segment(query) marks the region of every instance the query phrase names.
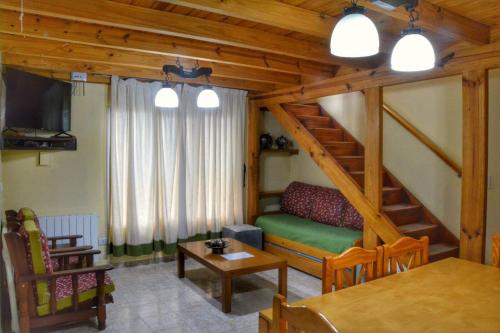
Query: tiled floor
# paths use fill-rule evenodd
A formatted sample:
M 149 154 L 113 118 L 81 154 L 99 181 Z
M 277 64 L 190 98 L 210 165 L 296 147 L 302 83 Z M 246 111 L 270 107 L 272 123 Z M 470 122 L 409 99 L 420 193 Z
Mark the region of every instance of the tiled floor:
M 121 333 L 147 333 L 152 332 L 181 333 L 256 333 L 258 329 L 258 311 L 271 306 L 273 296 L 277 291 L 277 270 L 270 271 L 235 279 L 232 306 L 232 311 L 229 315 L 221 312 L 219 299 L 222 292 L 218 276 L 192 260 L 186 260 L 186 278 L 178 279 L 176 275 L 176 262 L 168 262 L 117 268 L 111 271 L 117 289 L 114 295 L 115 303 L 107 306 L 108 315 L 106 332 Z M 290 301 L 321 294 L 321 284 L 320 280 L 290 268 L 288 274 L 288 297 Z M 80 333 L 85 332 L 98 332 L 94 321 L 87 324 L 62 328 L 56 332 Z

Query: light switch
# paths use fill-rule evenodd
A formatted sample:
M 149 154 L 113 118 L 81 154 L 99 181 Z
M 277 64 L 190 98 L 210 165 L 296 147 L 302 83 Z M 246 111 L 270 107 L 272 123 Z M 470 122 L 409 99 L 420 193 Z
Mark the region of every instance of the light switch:
M 39 152 L 39 158 L 38 165 L 41 166 L 50 166 L 51 164 L 51 154 L 49 153 L 43 152 Z

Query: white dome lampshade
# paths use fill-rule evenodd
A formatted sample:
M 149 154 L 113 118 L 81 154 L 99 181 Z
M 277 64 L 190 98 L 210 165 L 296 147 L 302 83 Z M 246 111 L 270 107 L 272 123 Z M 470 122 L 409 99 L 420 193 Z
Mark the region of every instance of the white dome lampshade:
M 220 104 L 218 95 L 216 93 L 213 89 L 209 88 L 204 88 L 199 94 L 197 98 L 197 106 L 200 108 L 215 108 L 219 107 Z
M 332 54 L 339 57 L 355 58 L 371 56 L 379 53 L 379 36 L 378 31 L 375 25 L 368 17 L 364 15 L 364 8 L 360 6 L 354 6 L 344 9 L 344 17 L 335 26 L 331 36 L 330 49 Z
M 155 105 L 156 107 L 167 108 L 177 108 L 179 105 L 179 101 L 178 96 L 175 90 L 168 86 L 164 86 L 156 93 L 155 100 Z
M 432 45 L 426 37 L 422 35 L 422 30 L 419 28 L 410 28 L 403 31 L 403 36 L 396 44 L 392 52 L 391 59 L 391 68 L 396 71 L 408 72 L 425 71 L 434 68 L 436 59 L 434 50 Z

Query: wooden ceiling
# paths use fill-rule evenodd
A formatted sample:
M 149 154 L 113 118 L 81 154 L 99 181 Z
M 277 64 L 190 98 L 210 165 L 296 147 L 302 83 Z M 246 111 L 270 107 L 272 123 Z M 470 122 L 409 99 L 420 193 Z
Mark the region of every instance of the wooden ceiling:
M 367 0 L 358 0 L 359 4 L 367 7 L 369 16 L 375 21 L 381 36 L 381 53 L 374 57 L 354 60 L 334 57 L 329 52 L 329 36 L 344 7 L 351 5 L 347 0 L 114 0 L 87 0 L 83 1 L 63 0 L 24 0 L 24 14 L 22 24 L 19 19 L 21 0 L 0 0 L 0 46 L 5 64 L 22 67 L 59 78 L 69 77 L 70 71 L 87 71 L 96 82 L 103 82 L 101 75 L 116 75 L 158 80 L 164 79 L 161 70 L 163 64 L 174 64 L 178 61 L 186 67 L 207 66 L 214 68 L 210 82 L 216 85 L 258 92 L 264 92 L 317 81 L 352 72 L 377 67 L 385 63 L 391 50 L 398 38 L 400 30 L 407 26 L 408 15 L 403 8 L 388 12 Z M 485 44 L 500 37 L 500 0 L 419 0 L 420 24 L 440 54 L 459 47 Z M 188 81 L 174 76 L 173 81 L 201 83 L 205 80 Z

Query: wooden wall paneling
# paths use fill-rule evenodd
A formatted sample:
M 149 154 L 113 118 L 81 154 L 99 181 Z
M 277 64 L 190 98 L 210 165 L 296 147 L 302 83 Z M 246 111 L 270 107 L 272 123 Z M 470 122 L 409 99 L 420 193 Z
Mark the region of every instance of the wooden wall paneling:
M 376 86 L 386 86 L 426 80 L 443 77 L 461 74 L 465 68 L 469 69 L 488 68 L 495 68 L 500 67 L 500 42 L 476 47 L 472 47 L 465 49 L 460 49 L 453 53 L 446 53 L 451 56 L 446 63 L 431 70 L 423 72 L 409 73 L 401 73 L 392 71 L 389 66 L 385 66 L 375 69 L 356 72 L 312 83 L 281 89 L 275 91 L 257 95 L 253 98 L 258 105 L 269 105 L 283 103 L 299 102 L 314 99 L 321 97 L 357 91 Z
M 259 107 L 256 106 L 255 103 L 250 101 L 249 103 L 247 141 L 247 212 L 246 223 L 253 224 L 259 212 L 259 190 L 260 160 L 259 162 L 260 154 L 259 140 L 260 134 L 260 118 L 261 116 Z
M 309 76 L 319 78 L 333 77 L 337 71 L 337 66 L 255 51 L 212 43 L 139 31 L 66 20 L 44 16 L 25 14 L 23 18 L 23 32 L 21 32 L 19 13 L 14 11 L 0 10 L 0 32 L 26 37 L 33 37 L 70 43 L 76 43 L 91 46 L 97 46 L 122 50 L 139 52 L 149 54 L 177 57 L 241 66 L 275 72 Z
M 80 71 L 95 74 L 103 74 L 152 80 L 164 80 L 164 74 L 158 69 L 153 69 L 119 65 L 112 65 L 98 62 L 69 60 L 60 58 L 51 58 L 39 56 L 5 53 L 3 56 L 3 64 L 7 65 L 45 70 L 64 72 Z M 220 77 L 210 77 L 210 83 L 216 86 L 253 91 L 269 91 L 276 87 L 274 84 L 242 80 Z M 182 79 L 178 77 L 172 77 L 172 82 L 182 82 L 194 84 L 206 84 L 206 78 L 188 79 Z
M 425 0 L 419 0 L 417 10 L 419 14 L 419 19 L 417 24 L 423 28 L 429 30 L 451 37 L 458 40 L 464 40 L 479 45 L 485 44 L 489 43 L 490 33 L 490 29 L 488 25 L 457 14 L 444 8 L 432 4 Z M 386 10 L 369 0 L 362 0 L 358 3 L 373 11 L 379 12 L 390 17 L 406 22 L 408 22 L 408 13 L 403 6 L 395 10 L 390 11 Z
M 463 162 L 461 216 L 460 251 L 460 257 L 466 259 L 479 262 L 484 262 L 485 240 L 486 208 L 487 191 L 488 139 L 488 70 L 471 70 L 463 73 L 462 83 L 463 87 Z
M 6 53 L 29 55 L 41 55 L 45 57 L 79 61 L 83 62 L 88 61 L 114 65 L 122 65 L 136 67 L 147 68 L 153 70 L 160 71 L 165 64 L 176 65 L 177 58 L 183 66 L 187 68 L 191 68 L 197 65 L 201 67 L 210 67 L 213 71 L 211 77 L 222 77 L 252 81 L 271 83 L 281 87 L 300 83 L 301 79 L 300 76 L 284 73 L 280 73 L 226 64 L 214 63 L 203 61 L 195 61 L 191 59 L 182 59 L 174 57 L 156 54 L 146 54 L 134 51 L 120 50 L 104 47 L 95 47 L 93 46 L 27 37 L 20 38 L 11 34 L 0 33 L 0 50 Z
M 364 191 L 367 198 L 380 214 L 382 210 L 383 164 L 383 92 L 382 87 L 374 87 L 365 90 L 365 97 L 367 113 L 366 120 L 366 141 L 364 145 L 365 157 L 365 184 Z M 379 239 L 375 231 L 369 225 L 365 223 L 363 229 L 363 247 L 369 249 L 374 249 L 379 243 Z
M 354 61 L 332 56 L 327 47 L 319 44 L 267 32 L 258 34 L 254 29 L 205 19 L 131 5 L 108 1 L 91 0 L 70 2 L 63 0 L 24 0 L 24 13 L 42 15 L 83 22 L 146 32 L 161 34 L 245 48 L 320 62 L 328 64 L 352 66 L 357 63 L 363 65 L 369 66 L 366 61 Z M 21 6 L 18 0 L 1 0 L 0 9 L 19 11 Z

